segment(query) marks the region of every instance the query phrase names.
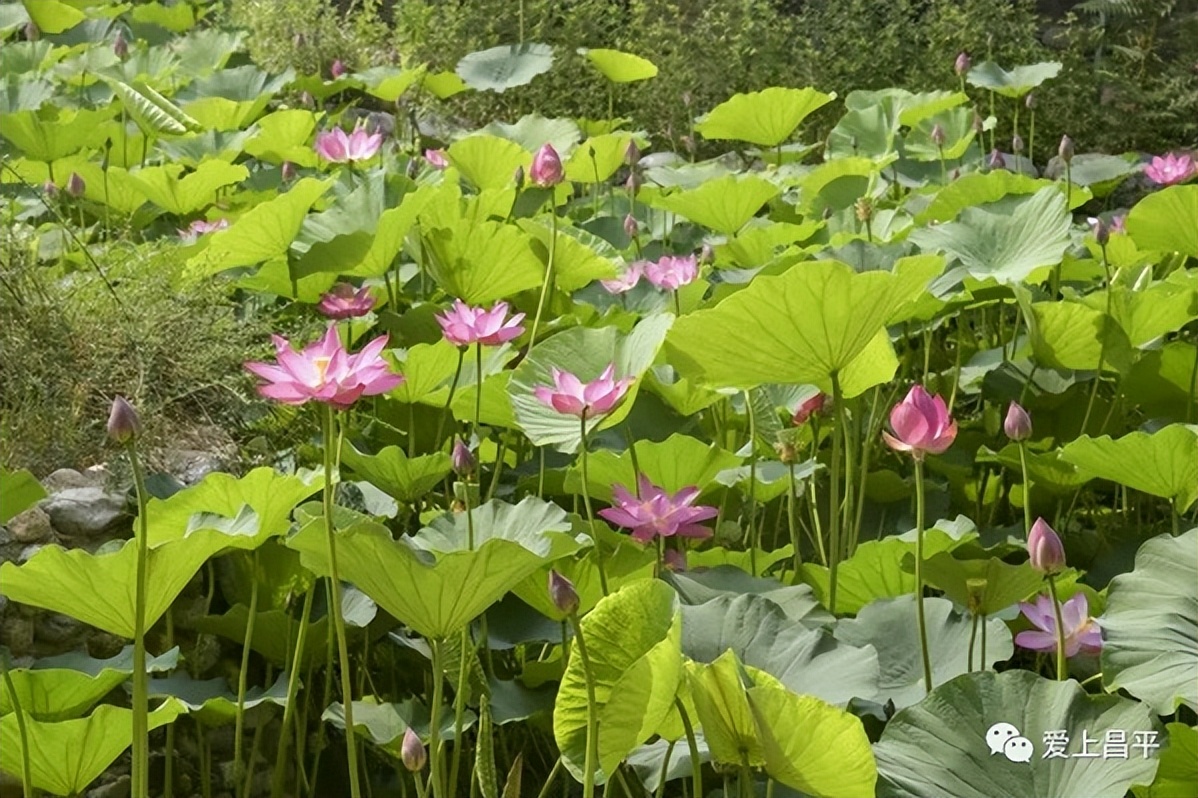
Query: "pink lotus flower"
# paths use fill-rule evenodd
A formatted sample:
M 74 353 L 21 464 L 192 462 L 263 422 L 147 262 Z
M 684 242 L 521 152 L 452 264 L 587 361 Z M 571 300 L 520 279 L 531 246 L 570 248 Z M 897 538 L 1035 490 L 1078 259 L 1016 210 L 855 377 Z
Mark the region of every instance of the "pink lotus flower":
M 525 313 L 518 313 L 505 321 L 506 316 L 510 309 L 507 302 L 499 302 L 489 311 L 479 307 L 474 309 L 458 298 L 450 309 L 435 316 L 443 331 L 445 339 L 456 346 L 466 346 L 476 343 L 491 346 L 500 345 L 518 337 L 524 332 L 524 328 L 520 323 L 525 317 Z
M 1088 612 L 1088 602 L 1084 593 L 1079 592 L 1061 605 L 1062 622 L 1065 628 L 1065 657 L 1073 657 L 1079 653 L 1096 654 L 1100 652 L 1103 644 L 1100 629 Z M 1057 643 L 1055 614 L 1051 597 L 1044 595 L 1038 595 L 1034 604 L 1021 602 L 1020 606 L 1023 614 L 1037 629 L 1020 632 L 1015 638 L 1015 643 L 1023 648 L 1044 652 L 1055 652 Z
M 894 406 L 890 414 L 890 424 L 895 434 L 882 431 L 883 438 L 890 447 L 896 451 L 909 452 L 917 459 L 922 460 L 926 453 L 941 454 L 951 446 L 957 434 L 957 423 L 950 417 L 944 401 L 939 395 L 931 397 L 921 385 L 915 384 L 902 401 Z
M 622 274 L 615 278 L 600 281 L 604 289 L 610 294 L 616 295 L 628 292 L 638 285 L 643 274 L 646 261 L 636 261 L 629 265 Z
M 225 218 L 210 221 L 201 219 L 191 222 L 188 228 L 178 231 L 180 238 L 187 244 L 193 243 L 201 236 L 206 234 L 223 230 L 228 228 L 230 224 L 229 220 Z
M 322 296 L 317 306 L 318 311 L 327 317 L 338 320 L 361 317 L 370 313 L 374 305 L 374 301 L 369 288 L 364 286 L 356 291 L 350 283 L 338 283 L 327 293 Z
M 349 354 L 342 345 L 335 326 L 330 326 L 324 337 L 298 352 L 294 350 L 288 340 L 280 336 L 271 336 L 276 348 L 277 364 L 262 362 L 246 362 L 244 368 L 266 381 L 257 388 L 262 396 L 292 405 L 302 405 L 311 400 L 326 403 L 338 409 L 348 409 L 359 397 L 384 394 L 401 384 L 404 378 L 392 372 L 389 364 L 379 355 L 388 342 L 388 335 L 374 339 L 355 355 Z
M 645 266 L 645 276 L 653 285 L 663 290 L 673 291 L 694 281 L 698 275 L 698 260 L 692 256 L 664 256 L 655 262 L 647 262 Z
M 596 380 L 584 383 L 573 373 L 562 371 L 556 368 L 550 369 L 555 386 L 539 386 L 534 389 L 534 394 L 541 403 L 563 414 L 589 418 L 606 414 L 616 407 L 626 394 L 634 379 L 630 377 L 614 379 L 614 364 L 610 364 Z
M 632 529 L 631 537 L 641 543 L 650 542 L 655 536 L 670 537 L 675 535 L 694 538 L 706 538 L 712 536 L 712 530 L 697 523 L 715 517 L 719 511 L 713 506 L 691 506 L 699 494 L 699 488 L 691 486 L 682 489 L 672 496 L 663 489 L 654 485 L 644 474 L 638 476 L 639 499 L 622 485 L 615 485 L 612 490 L 616 506 L 599 511 L 600 516 L 619 526 Z
M 1198 172 L 1198 166 L 1190 154 L 1182 154 L 1169 153 L 1162 157 L 1158 156 L 1151 159 L 1151 163 L 1145 167 L 1144 171 L 1148 178 L 1157 184 L 1167 186 L 1183 182 Z
M 444 170 L 450 165 L 445 151 L 441 149 L 426 149 L 424 152 L 424 158 L 431 166 L 439 170 Z
M 377 154 L 381 146 L 383 138 L 382 133 L 368 133 L 365 128 L 358 126 L 348 135 L 340 128 L 333 128 L 318 134 L 315 145 L 316 153 L 327 162 L 334 163 L 356 162 L 368 160 Z
M 803 425 L 813 414 L 822 413 L 830 403 L 830 398 L 824 392 L 818 392 L 799 403 L 793 415 L 792 422 L 795 426 Z
M 534 156 L 529 173 L 529 178 L 534 185 L 544 188 L 556 186 L 564 180 L 564 169 L 559 155 L 553 146 L 549 143 L 545 143 Z
M 1058 535 L 1043 518 L 1038 518 L 1032 526 L 1028 536 L 1027 545 L 1029 556 L 1029 562 L 1032 568 L 1041 573 L 1048 575 L 1056 574 L 1064 569 L 1066 557 L 1062 541 Z

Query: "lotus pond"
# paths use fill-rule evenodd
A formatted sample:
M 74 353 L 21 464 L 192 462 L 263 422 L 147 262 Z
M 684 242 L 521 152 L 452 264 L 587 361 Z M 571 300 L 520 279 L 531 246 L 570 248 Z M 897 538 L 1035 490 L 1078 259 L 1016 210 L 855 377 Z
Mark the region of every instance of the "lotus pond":
M 124 778 L 132 796 L 712 796 L 1152 798 L 1198 795 L 1198 171 L 1185 149 L 1152 155 L 1092 153 L 1035 113 L 1034 92 L 1049 90 L 1062 65 L 947 61 L 943 86 L 834 94 L 788 86 L 735 95 L 696 118 L 679 152 L 638 132 L 636 120 L 523 117 L 468 129 L 443 109 L 459 92 L 516 90 L 563 59 L 585 58 L 614 97 L 657 75 L 650 59 L 611 50 L 563 52 L 532 43 L 471 54 L 451 73 L 410 64 L 320 75 L 267 74 L 245 58 L 241 33 L 216 24 L 211 3 L 121 4 L 33 0 L 0 4 L 0 178 L 8 260 L 20 249 L 53 281 L 103 271 L 117 252 L 169 245 L 187 268 L 178 290 L 218 281 L 248 315 L 267 305 L 321 323 L 320 335 L 266 340 L 245 355 L 245 384 L 264 414 L 315 433 L 266 465 L 184 486 L 148 473 L 136 385 L 112 401 L 110 455 L 130 472 L 131 534 L 93 550 L 49 545 L 0 566 L 4 602 L 63 614 L 129 643 L 117 656 L 0 657 L 0 769 L 27 794 L 82 795 L 100 779 Z M 7 523 L 46 495 L 35 475 L 10 463 L 0 474 L 0 521 Z M 819 142 L 804 133 L 822 117 L 832 132 Z

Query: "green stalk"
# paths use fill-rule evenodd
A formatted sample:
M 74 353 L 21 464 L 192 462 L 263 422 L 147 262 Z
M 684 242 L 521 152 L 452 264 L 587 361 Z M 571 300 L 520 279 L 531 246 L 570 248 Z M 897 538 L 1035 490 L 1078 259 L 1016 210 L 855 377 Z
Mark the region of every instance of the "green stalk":
M 1029 536 L 1032 525 L 1030 503 L 1030 490 L 1031 486 L 1026 459 L 1026 447 L 1024 442 L 1020 441 L 1018 445 L 1023 481 L 1024 490 L 1023 501 L 1023 510 L 1025 525 L 1025 540 Z
M 581 419 L 581 455 L 582 485 L 584 504 L 587 516 L 588 524 L 594 543 L 602 592 L 605 597 L 609 592 L 602 545 L 598 535 L 595 530 L 594 516 L 589 495 L 589 483 L 586 414 L 584 409 Z
M 834 370 L 831 375 L 833 394 L 833 403 L 838 416 L 838 428 L 833 435 L 833 446 L 831 468 L 829 518 L 831 527 L 830 536 L 830 577 L 829 610 L 834 616 L 836 612 L 838 566 L 840 558 L 841 534 L 840 481 L 841 475 L 844 419 L 843 400 L 838 373 Z
M 36 793 L 33 787 L 31 771 L 31 761 L 25 715 L 16 689 L 3 657 L 0 657 L 0 672 L 11 702 L 13 711 L 15 715 L 21 747 L 22 783 L 22 794 L 28 798 L 36 798 Z
M 924 488 L 923 463 L 921 457 L 917 455 L 915 459 L 916 491 L 916 522 L 915 583 L 918 628 L 920 640 L 925 688 L 925 693 L 930 693 L 932 689 L 931 663 L 928 649 L 923 590 L 923 546 L 925 501 Z
M 483 363 L 481 343 L 476 342 L 476 393 L 474 423 L 474 428 L 475 434 L 481 442 L 481 405 L 483 381 Z
M 302 667 L 310 618 L 313 602 L 314 586 L 310 586 L 305 595 L 301 616 L 295 651 L 293 652 L 280 738 L 274 770 L 271 793 L 272 798 L 282 798 L 284 793 L 285 771 L 291 727 L 294 717 L 299 684 L 299 674 Z
M 539 792 L 537 798 L 547 798 L 551 787 L 562 767 L 562 761 L 560 755 L 555 761 L 554 765 L 549 774 L 542 788 Z
M 1100 353 L 1094 383 L 1091 390 L 1086 410 L 1080 430 L 1080 434 L 1084 434 L 1093 409 L 1101 379 L 1106 356 L 1107 326 L 1112 322 L 1112 278 L 1105 244 L 1101 245 L 1103 265 L 1106 276 L 1106 306 L 1105 317 L 1103 321 L 1103 335 L 1100 345 Z
M 787 511 L 788 529 L 793 549 L 793 563 L 795 574 L 795 582 L 797 584 L 802 563 L 800 548 L 800 541 L 797 533 L 795 508 L 797 487 L 793 460 L 788 465 L 788 477 L 789 481 L 787 499 Z
M 747 389 L 744 393 L 746 407 L 749 441 L 749 472 L 748 539 L 750 547 L 750 556 L 751 574 L 755 577 L 759 575 L 757 567 L 757 558 L 756 554 L 759 547 L 759 530 L 756 523 L 756 475 L 757 471 L 755 414 L 753 408 L 750 393 Z
M 654 798 L 663 798 L 665 785 L 667 781 L 667 775 L 674 748 L 676 744 L 677 740 L 671 740 L 668 745 L 659 779 L 659 784 L 655 794 Z
M 974 611 L 971 615 L 971 627 L 968 647 L 967 662 L 967 672 L 973 672 L 974 650 L 979 615 Z
M 462 734 L 463 716 L 464 718 L 466 684 L 468 671 L 466 657 L 472 650 L 469 631 L 469 623 L 462 630 L 459 644 L 460 652 L 458 680 L 455 686 L 454 705 L 454 744 L 450 772 L 449 785 L 453 788 L 457 787 L 461 755 L 463 749 Z
M 690 754 L 692 769 L 693 793 L 697 798 L 704 796 L 701 771 L 702 765 L 698 751 L 696 738 L 693 727 L 685 708 L 680 698 L 675 697 L 675 706 L 679 712 L 687 740 Z
M 575 638 L 584 673 L 588 700 L 586 748 L 584 770 L 583 793 L 584 798 L 594 798 L 594 786 L 595 769 L 598 763 L 598 709 L 595 695 L 594 678 L 579 618 L 576 612 L 568 616 L 575 633 Z
M 443 684 L 445 676 L 443 669 L 442 641 L 434 639 L 429 641 L 431 650 L 433 677 L 433 692 L 430 709 L 429 746 L 430 777 L 431 791 L 434 798 L 442 798 L 446 795 L 444 783 L 444 766 L 441 755 L 440 724 L 441 707 L 443 700 Z
M 460 379 L 465 353 L 465 349 L 459 347 L 459 355 L 457 367 L 455 370 L 446 402 L 442 409 L 439 418 L 436 438 L 434 442 L 434 446 L 439 447 L 444 429 L 444 424 L 448 413 Z M 409 429 L 409 436 L 412 436 L 413 430 Z
M 234 768 L 235 778 L 239 778 L 244 772 L 243 754 L 244 738 L 244 705 L 248 674 L 249 660 L 254 634 L 255 620 L 258 606 L 259 588 L 259 554 L 256 548 L 252 555 L 252 571 L 253 575 L 250 602 L 239 671 L 235 725 L 234 756 Z
M 528 352 L 530 353 L 535 346 L 537 333 L 543 313 L 548 291 L 553 279 L 553 269 L 555 257 L 557 226 L 556 199 L 554 194 L 551 194 L 551 234 L 549 243 L 548 258 L 545 277 L 540 294 L 530 335 Z
M 323 495 L 324 514 L 330 574 L 329 579 L 330 609 L 334 624 L 339 663 L 342 698 L 344 709 L 346 747 L 351 798 L 361 798 L 355 729 L 352 704 L 352 683 L 344 617 L 343 613 L 341 585 L 336 552 L 336 534 L 333 515 L 334 506 L 335 478 L 339 468 L 339 451 L 333 450 L 339 437 L 334 434 L 337 423 L 333 406 L 325 404 L 324 425 L 324 458 L 325 480 Z
M 132 795 L 148 795 L 148 677 L 146 669 L 145 621 L 147 594 L 148 540 L 148 520 L 146 510 L 148 498 L 142 466 L 136 450 L 135 439 L 131 439 L 126 445 L 133 472 L 138 507 L 136 580 L 134 634 L 132 713 L 133 735 L 132 745 L 133 755 L 131 789 Z
M 1056 636 L 1057 640 L 1056 653 L 1056 677 L 1059 682 L 1067 679 L 1067 666 L 1065 651 L 1065 633 L 1060 602 L 1058 598 L 1055 582 L 1055 576 L 1050 574 L 1047 578 L 1049 591 L 1053 606 L 1056 625 Z

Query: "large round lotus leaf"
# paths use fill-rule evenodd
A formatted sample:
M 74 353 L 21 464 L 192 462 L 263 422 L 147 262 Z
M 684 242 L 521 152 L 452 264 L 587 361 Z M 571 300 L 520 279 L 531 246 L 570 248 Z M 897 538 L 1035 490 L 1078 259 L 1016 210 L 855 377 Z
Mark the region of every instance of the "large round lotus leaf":
M 553 49 L 548 45 L 537 43 L 526 43 L 521 45 L 504 45 L 468 54 L 459 61 L 455 71 L 466 85 L 477 90 L 488 90 L 501 93 L 510 88 L 527 84 L 537 76 L 549 70 L 553 63 Z
M 1177 513 L 1184 513 L 1198 498 L 1198 435 L 1188 425 L 1172 424 L 1151 434 L 1137 431 L 1116 439 L 1104 435 L 1097 438 L 1082 436 L 1064 447 L 1061 458 L 1098 476 L 1150 494 L 1171 500 Z
M 706 139 L 743 141 L 765 147 L 775 147 L 788 139 L 807 116 L 833 100 L 836 95 L 824 93 L 809 87 L 802 89 L 773 87 L 757 92 L 737 94 L 714 108 L 695 125 L 695 130 Z
M 742 228 L 767 203 L 780 193 L 779 188 L 767 180 L 751 175 L 729 175 L 703 182 L 700 186 L 675 193 L 660 195 L 650 204 L 674 212 L 694 222 L 726 235 L 732 235 Z
M 1114 696 L 1089 696 L 1073 681 L 1055 682 L 1022 669 L 997 674 L 987 671 L 963 675 L 937 688 L 927 699 L 894 715 L 874 749 L 879 771 L 878 798 L 923 798 L 946 795 L 970 798 L 1122 798 L 1132 784 L 1150 784 L 1158 764 L 1153 748 L 1136 748 L 1135 742 L 1164 744 L 1161 727 L 1143 704 Z M 1125 757 L 1117 747 L 1106 749 L 1110 755 L 1103 757 L 1104 747 L 1117 742 L 1121 732 L 1127 745 Z M 1058 749 L 1045 741 L 1067 739 L 1062 756 L 1048 754 Z M 1002 727 L 991 731 L 996 724 L 1011 724 L 1020 736 L 1009 736 Z
M 581 48 L 577 51 L 586 58 L 609 80 L 615 83 L 629 83 L 652 78 L 658 74 L 658 67 L 643 57 L 613 49 L 596 48 L 596 49 Z
M 6 523 L 12 518 L 37 503 L 46 496 L 46 491 L 29 470 L 22 469 L 11 471 L 0 467 L 0 523 Z
M 1110 585 L 1106 610 L 1099 622 L 1103 630 L 1102 667 L 1104 686 L 1109 692 L 1122 689 L 1151 705 L 1161 715 L 1172 714 L 1180 703 L 1198 710 L 1198 537 L 1198 527 L 1178 537 L 1163 535 L 1146 542 L 1137 553 L 1134 571 L 1114 577 Z
M 1174 251 L 1193 256 L 1198 256 L 1198 225 L 1193 224 L 1198 215 L 1198 185 L 1179 185 L 1169 187 L 1149 195 L 1135 205 L 1127 216 L 1126 225 L 1128 233 L 1141 249 L 1152 249 L 1168 252 Z
M 1190 798 L 1198 794 L 1198 728 L 1179 723 L 1171 723 L 1166 726 L 1169 737 L 1169 747 L 1161 752 L 1159 768 L 1151 785 L 1143 786 L 1133 786 L 1133 792 L 1136 798 Z
M 1047 80 L 1057 76 L 1064 65 L 1058 62 L 1045 62 L 1032 65 L 1019 65 L 1008 71 L 992 61 L 987 61 L 973 67 L 965 78 L 971 85 L 990 90 L 1007 97 L 1020 98 Z

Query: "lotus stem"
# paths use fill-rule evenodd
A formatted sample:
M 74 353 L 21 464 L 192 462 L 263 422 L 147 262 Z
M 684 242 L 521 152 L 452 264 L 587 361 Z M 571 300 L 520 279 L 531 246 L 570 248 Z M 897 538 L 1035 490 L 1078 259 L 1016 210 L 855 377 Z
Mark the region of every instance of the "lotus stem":
M 967 672 L 973 672 L 974 648 L 978 625 L 979 615 L 975 612 L 971 612 L 971 626 L 967 657 Z
M 532 351 L 536 344 L 537 335 L 544 309 L 549 288 L 553 280 L 553 270 L 555 257 L 557 229 L 556 194 L 551 193 L 550 201 L 551 207 L 551 232 L 548 250 L 548 258 L 544 280 L 538 301 L 537 308 L 530 334 L 528 353 Z M 556 189 L 550 189 L 551 192 Z
M 481 408 L 483 384 L 483 369 L 482 344 L 476 341 L 476 395 L 475 404 L 474 427 L 475 434 L 481 442 Z
M 675 697 L 675 706 L 679 713 L 684 729 L 688 744 L 692 766 L 693 794 L 697 796 L 704 796 L 702 784 L 701 763 L 694 730 L 685 707 L 680 698 Z
M 800 549 L 800 542 L 796 525 L 796 493 L 797 485 L 793 460 L 788 465 L 788 488 L 786 513 L 787 511 L 788 530 L 793 549 L 793 564 L 795 575 L 795 582 L 798 582 L 802 559 Z
M 338 422 L 332 405 L 325 405 L 324 432 L 324 459 L 325 481 L 323 493 L 323 504 L 329 568 L 329 601 L 336 639 L 345 722 L 346 751 L 348 763 L 351 798 L 361 798 L 355 727 L 353 719 L 352 696 L 352 682 L 344 616 L 342 605 L 342 594 L 336 550 L 336 533 L 333 515 L 337 473 L 339 468 L 339 449 L 335 448 L 340 439 L 336 433 Z
M 838 417 L 838 428 L 833 435 L 833 445 L 831 467 L 829 517 L 830 524 L 829 611 L 835 616 L 837 600 L 837 581 L 841 542 L 840 484 L 842 464 L 843 434 L 843 398 L 838 373 L 833 370 L 831 377 L 833 401 Z
M 287 697 L 285 705 L 278 751 L 273 774 L 271 794 L 272 798 L 282 798 L 284 792 L 285 768 L 292 724 L 294 719 L 299 683 L 299 674 L 302 667 L 314 595 L 314 587 L 310 586 L 305 594 L 295 650 L 292 655 L 291 666 L 288 680 Z
M 915 460 L 916 492 L 916 522 L 915 585 L 918 629 L 920 641 L 925 689 L 926 694 L 932 691 L 932 677 L 926 625 L 923 590 L 923 555 L 924 517 L 925 505 L 923 463 L 921 458 L 917 456 Z
M 244 740 L 244 707 L 248 676 L 249 658 L 252 647 L 259 595 L 259 554 L 256 548 L 252 555 L 252 577 L 250 602 L 243 644 L 238 681 L 234 744 L 234 770 L 235 778 L 242 776 L 244 772 L 243 752 Z
M 596 700 L 593 673 L 585 642 L 581 623 L 576 612 L 570 614 L 569 620 L 575 632 L 575 638 L 584 674 L 588 700 L 586 746 L 584 770 L 583 793 L 584 798 L 594 798 L 594 789 L 595 769 L 598 764 L 598 709 Z
M 1050 574 L 1047 578 L 1050 596 L 1052 601 L 1056 626 L 1056 677 L 1059 682 L 1067 679 L 1067 665 L 1065 641 L 1065 632 L 1060 603 L 1055 582 L 1055 576 Z
M 587 515 L 588 525 L 593 539 L 596 555 L 602 593 L 605 597 L 609 591 L 602 545 L 598 535 L 595 530 L 594 516 L 589 493 L 589 481 L 586 416 L 585 410 L 581 417 L 581 454 L 582 488 L 585 510 Z
M 669 766 L 677 740 L 671 740 L 668 745 L 659 779 L 658 787 L 653 798 L 663 798 L 665 785 L 666 785 Z
M 22 783 L 22 794 L 30 798 L 36 798 L 31 773 L 31 760 L 25 714 L 21 705 L 19 696 L 3 657 L 0 657 L 0 673 L 9 696 L 16 719 L 21 747 Z
M 759 530 L 756 523 L 756 477 L 757 469 L 755 416 L 750 393 L 747 389 L 744 393 L 747 417 L 749 441 L 749 469 L 748 537 L 750 548 L 750 556 L 751 574 L 755 577 L 759 575 L 757 564 L 757 550 L 759 546 Z
M 459 382 L 463 365 L 465 353 L 465 349 L 459 348 L 459 355 L 457 367 L 455 370 L 446 402 L 441 411 L 438 422 L 437 433 L 434 446 L 439 447 L 444 430 L 444 424 Z M 410 429 L 409 432 L 410 440 L 414 431 Z
M 148 552 L 148 521 L 146 510 L 148 496 L 145 484 L 144 471 L 137 452 L 135 438 L 131 438 L 126 446 L 133 472 L 138 509 L 135 602 L 133 670 L 132 719 L 133 726 L 131 794 L 136 795 L 148 795 L 148 677 L 146 669 L 146 647 L 145 643 L 146 619 Z
M 1030 503 L 1030 496 L 1031 484 L 1028 471 L 1026 456 L 1026 444 L 1021 440 L 1018 445 L 1024 490 L 1023 493 L 1023 510 L 1025 525 L 1025 542 L 1030 533 L 1032 522 Z
M 1105 360 L 1107 344 L 1107 327 L 1112 321 L 1112 278 L 1107 253 L 1106 245 L 1102 243 L 1101 248 L 1103 265 L 1106 277 L 1106 305 L 1098 363 L 1093 386 L 1092 386 L 1086 410 L 1079 433 L 1084 435 L 1088 424 L 1101 381 Z
M 433 692 L 430 709 L 429 744 L 429 756 L 431 792 L 435 798 L 446 798 L 444 782 L 444 767 L 441 751 L 440 728 L 440 717 L 443 698 L 443 684 L 445 676 L 442 647 L 442 640 L 430 639 L 433 676 Z

